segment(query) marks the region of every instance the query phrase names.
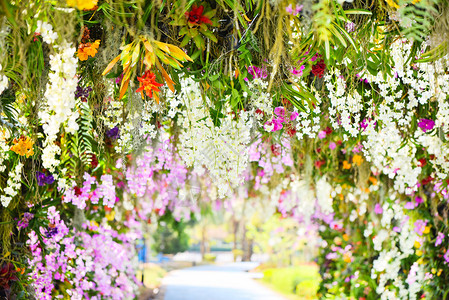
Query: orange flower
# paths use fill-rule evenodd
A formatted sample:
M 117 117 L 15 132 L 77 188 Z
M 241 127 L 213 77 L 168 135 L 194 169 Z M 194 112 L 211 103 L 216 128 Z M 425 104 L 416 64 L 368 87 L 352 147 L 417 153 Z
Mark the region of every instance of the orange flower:
M 25 154 L 27 158 L 35 153 L 34 152 L 33 146 L 34 142 L 28 137 L 20 136 L 19 140 L 15 139 L 13 141 L 14 145 L 9 149 L 18 154 L 21 156 L 25 156 Z
M 83 61 L 87 60 L 89 56 L 94 57 L 98 51 L 100 40 L 97 40 L 93 43 L 82 43 L 79 45 L 77 57 L 82 61 Z
M 354 163 L 358 166 L 360 166 L 364 160 L 363 160 L 362 156 L 358 155 L 354 155 L 353 160 L 352 158 L 353 163 Z
M 347 163 L 349 162 L 345 160 L 344 162 L 343 160 L 343 169 L 350 169 L 351 168 L 351 164 L 349 163 Z
M 347 253 L 346 252 L 343 256 L 343 258 L 344 262 L 349 263 L 352 261 L 351 256 Z
M 137 77 L 139 82 L 140 82 L 140 86 L 138 90 L 135 92 L 140 92 L 145 91 L 146 95 L 151 98 L 153 97 L 153 91 L 156 92 L 160 92 L 159 88 L 157 88 L 163 85 L 164 84 L 157 83 L 155 74 L 153 73 L 149 70 L 147 70 L 142 77 Z

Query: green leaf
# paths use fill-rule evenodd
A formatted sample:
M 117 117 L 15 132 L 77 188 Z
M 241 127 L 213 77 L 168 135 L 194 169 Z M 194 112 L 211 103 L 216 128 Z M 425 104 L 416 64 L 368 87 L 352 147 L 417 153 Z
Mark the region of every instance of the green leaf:
M 180 45 L 178 46 L 182 48 L 183 47 L 187 45 L 191 38 L 190 36 L 186 35 L 185 35 Z M 193 56 L 191 56 L 192 60 L 194 60 Z
M 189 31 L 190 36 L 193 38 L 197 36 L 198 34 L 198 29 L 194 28 L 190 28 Z
M 182 27 L 180 31 L 179 30 L 179 35 L 182 36 L 188 33 L 188 31 L 187 27 Z
M 203 38 L 199 35 L 198 35 L 193 38 L 193 39 L 198 49 L 202 49 L 202 51 L 205 47 L 205 43 Z
M 202 31 L 202 32 L 205 36 L 211 40 L 216 43 L 217 41 L 217 39 L 214 34 L 210 31 Z
M 344 13 L 347 14 L 351 14 L 368 15 L 372 15 L 372 12 L 368 10 L 360 9 L 348 9 L 350 10 L 345 10 Z
M 209 19 L 210 19 L 215 16 L 216 12 L 216 9 L 212 9 L 214 10 L 210 10 L 204 13 L 203 16 L 208 18 Z

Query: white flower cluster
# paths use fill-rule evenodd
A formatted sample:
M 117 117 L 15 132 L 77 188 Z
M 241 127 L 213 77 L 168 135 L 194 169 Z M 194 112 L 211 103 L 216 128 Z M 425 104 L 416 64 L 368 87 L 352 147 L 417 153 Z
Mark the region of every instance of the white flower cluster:
M 0 201 L 4 207 L 8 207 L 9 204 L 13 197 L 17 195 L 19 190 L 21 186 L 21 173 L 23 168 L 23 164 L 19 161 L 15 168 L 10 171 L 8 175 L 8 180 L 6 186 L 3 190 L 5 194 L 0 196 Z
M 184 131 L 180 136 L 180 140 L 182 147 L 179 152 L 187 166 L 193 166 L 199 170 L 204 165 L 214 179 L 218 188 L 219 196 L 221 198 L 230 193 L 231 189 L 243 183 L 244 179 L 242 175 L 246 169 L 249 161 L 248 145 L 250 141 L 250 131 L 253 123 L 249 112 L 243 111 L 235 118 L 229 107 L 226 108 L 225 115 L 221 120 L 221 125 L 214 124 L 214 120 L 209 113 L 208 107 L 209 99 L 204 103 L 201 93 L 197 84 L 191 79 L 181 79 L 182 91 L 177 97 L 182 99 L 185 108 L 181 113 L 182 115 L 177 122 Z
M 272 105 L 273 101 L 270 93 L 266 92 L 268 86 L 267 82 L 260 78 L 256 78 L 248 82 L 248 87 L 251 91 L 251 95 L 248 95 L 245 91 L 242 95 L 246 98 L 250 97 L 251 105 L 254 110 L 259 109 L 264 112 L 265 116 L 269 118 L 273 113 L 273 107 Z
M 417 189 L 418 177 L 422 171 L 416 158 L 417 148 L 415 141 L 424 146 L 429 153 L 435 155 L 434 164 L 438 166 L 438 177 L 443 178 L 449 171 L 449 165 L 446 154 L 448 149 L 437 135 L 439 133 L 424 134 L 419 127 L 414 134 L 405 137 L 404 132 L 410 132 L 412 122 L 415 117 L 417 107 L 424 105 L 428 105 L 429 101 L 437 101 L 439 109 L 435 123 L 446 134 L 449 130 L 449 104 L 447 100 L 449 93 L 449 75 L 447 74 L 448 58 L 446 57 L 435 63 L 421 63 L 413 65 L 406 61 L 410 56 L 412 43 L 399 40 L 392 45 L 391 53 L 394 63 L 391 75 L 380 73 L 372 75 L 366 70 L 362 72 L 359 79 L 366 82 L 366 89 L 361 95 L 358 90 L 348 91 L 346 82 L 338 70 L 331 70 L 329 75 L 325 76 L 326 87 L 329 93 L 330 105 L 329 109 L 331 123 L 334 129 L 341 129 L 345 131 L 344 140 L 349 137 L 366 136 L 363 146 L 364 155 L 375 167 L 394 180 L 395 189 L 402 193 L 411 193 Z M 406 95 L 400 87 L 404 85 L 408 86 Z M 370 93 L 375 86 L 376 95 Z M 347 59 L 344 64 L 352 63 Z
M 75 92 L 77 85 L 76 71 L 77 67 L 77 60 L 74 56 L 76 49 L 69 44 L 65 43 L 53 46 L 57 53 L 50 56 L 50 68 L 49 79 L 44 96 L 46 101 L 44 103 L 42 109 L 39 114 L 46 137 L 44 144 L 43 157 L 43 166 L 51 172 L 54 172 L 56 166 L 60 164 L 55 155 L 60 153 L 60 149 L 53 143 L 56 141 L 61 125 L 67 122 L 66 130 L 70 133 L 75 133 L 78 129 L 78 125 L 76 121 L 79 115 L 75 108 Z M 51 25 L 44 22 L 38 21 L 38 27 L 37 31 L 41 34 L 45 42 L 49 44 L 54 43 L 58 36 L 52 29 Z
M 38 20 L 37 23 L 37 27 L 36 32 L 42 35 L 43 41 L 50 45 L 53 44 L 58 37 L 58 35 L 57 33 L 53 31 L 53 28 L 51 24 Z
M 342 127 L 351 137 L 356 137 L 359 133 L 359 123 L 361 120 L 362 101 L 362 97 L 356 90 L 351 93 L 347 93 L 347 88 L 346 83 L 339 70 L 337 69 L 324 77 L 331 105 L 329 108 L 329 114 L 331 117 L 331 123 L 334 128 Z M 335 76 L 335 80 L 333 83 L 332 80 Z
M 6 18 L 5 17 L 2 23 L 0 18 L 0 49 L 6 49 L 5 40 L 7 35 L 9 34 L 10 28 L 6 23 Z M 2 94 L 4 90 L 8 87 L 8 79 L 6 75 L 2 74 L 2 70 L 3 68 L 1 64 L 0 65 L 0 95 Z
M 318 204 L 320 208 L 321 212 L 327 215 L 333 212 L 333 208 L 332 206 L 333 202 L 332 193 L 333 189 L 331 185 L 327 182 L 327 178 L 324 176 L 317 181 L 316 186 L 316 193 Z
M 4 90 L 8 87 L 8 80 L 7 76 L 3 75 L 0 73 L 0 95 L 2 94 Z M 2 66 L 0 63 L 0 72 L 2 71 Z
M 4 164 L 4 160 L 9 158 L 8 152 L 10 149 L 9 145 L 7 144 L 6 140 L 10 138 L 10 134 L 8 130 L 4 129 L 0 129 L 0 173 L 5 171 L 6 169 L 6 165 Z
M 150 123 L 153 117 L 152 115 L 151 102 L 145 101 L 143 105 L 143 111 L 140 112 L 141 124 L 140 123 L 139 134 L 141 135 L 153 139 L 155 138 L 157 133 L 156 126 Z
M 115 99 L 111 96 L 109 98 L 109 105 L 105 110 L 103 119 L 106 127 L 112 129 L 115 127 L 119 128 L 119 136 L 115 150 L 119 153 L 130 153 L 135 145 L 133 142 L 148 138 L 155 139 L 157 131 L 155 125 L 151 124 L 152 117 L 152 113 L 155 109 L 155 104 L 151 101 L 144 101 L 143 104 L 139 102 L 142 106 L 138 109 L 132 107 L 128 112 L 128 117 L 124 119 L 125 102 Z M 109 81 L 106 83 L 109 96 L 112 95 L 113 91 L 113 84 Z
M 107 108 L 106 108 L 104 112 L 105 116 L 104 115 L 103 119 L 105 126 L 111 129 L 115 127 L 120 125 L 123 121 L 123 102 L 118 100 L 116 100 L 111 97 L 109 99 L 109 104 Z
M 410 256 L 414 254 L 414 242 L 420 239 L 409 224 L 409 218 L 404 214 L 402 206 L 396 202 L 391 204 L 387 202 L 381 207 L 384 210 L 380 224 L 381 226 L 373 240 L 374 246 L 374 250 L 379 251 L 379 256 L 373 263 L 373 268 L 371 271 L 371 277 L 378 280 L 378 285 L 375 291 L 381 295 L 381 299 L 416 299 L 418 291 L 421 291 L 424 278 L 424 273 L 416 262 L 412 266 L 407 279 L 400 275 L 404 259 L 408 261 Z M 396 226 L 392 231 L 393 221 Z M 391 198 L 396 198 L 393 194 Z
M 430 155 L 434 155 L 434 158 L 429 160 L 431 160 L 436 171 L 437 177 L 441 179 L 445 179 L 449 173 L 449 145 L 441 140 L 439 136 L 429 135 L 417 130 L 415 133 L 415 137 L 418 143 L 423 146 Z

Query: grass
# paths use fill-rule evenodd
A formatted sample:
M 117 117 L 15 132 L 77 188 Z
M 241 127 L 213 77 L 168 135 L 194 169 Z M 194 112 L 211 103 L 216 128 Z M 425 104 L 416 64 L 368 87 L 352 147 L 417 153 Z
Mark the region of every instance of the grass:
M 318 267 L 314 264 L 302 264 L 297 266 L 282 268 L 268 268 L 263 270 L 264 277 L 261 281 L 273 289 L 283 294 L 292 300 L 306 300 L 317 299 L 316 293 L 320 282 L 320 277 L 318 271 Z

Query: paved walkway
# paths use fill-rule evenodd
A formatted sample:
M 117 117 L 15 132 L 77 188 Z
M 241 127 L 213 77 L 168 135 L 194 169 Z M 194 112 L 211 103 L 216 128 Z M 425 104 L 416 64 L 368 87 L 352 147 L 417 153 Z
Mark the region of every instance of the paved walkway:
M 201 266 L 173 271 L 163 280 L 163 285 L 165 292 L 165 300 L 286 300 L 283 297 L 267 288 L 254 280 L 252 279 L 261 277 L 261 273 L 250 273 L 245 272 L 256 267 L 259 263 L 245 262 L 240 263 L 235 263 L 212 266 Z

